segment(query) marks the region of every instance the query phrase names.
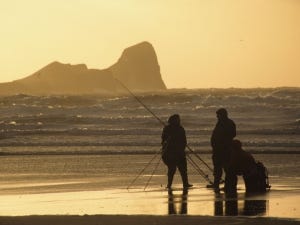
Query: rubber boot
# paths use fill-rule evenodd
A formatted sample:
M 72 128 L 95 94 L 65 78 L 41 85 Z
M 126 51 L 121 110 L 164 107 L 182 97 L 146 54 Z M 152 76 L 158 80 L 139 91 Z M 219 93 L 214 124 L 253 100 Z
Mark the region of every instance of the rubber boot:
M 189 188 L 190 188 L 194 185 L 190 184 L 189 184 L 187 175 L 183 175 L 182 177 L 183 187 L 184 189 Z
M 214 183 L 210 184 L 209 184 L 205 187 L 210 188 L 217 190 L 219 190 L 219 180 L 214 180 Z

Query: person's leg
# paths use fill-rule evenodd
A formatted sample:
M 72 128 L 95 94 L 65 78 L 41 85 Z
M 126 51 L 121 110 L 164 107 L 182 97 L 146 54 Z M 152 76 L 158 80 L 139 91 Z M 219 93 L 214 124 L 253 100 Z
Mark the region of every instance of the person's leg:
M 187 169 L 187 162 L 185 157 L 184 159 L 179 162 L 178 162 L 177 166 L 178 168 L 182 179 L 183 187 L 186 188 L 192 187 L 194 185 L 189 184 L 188 180 Z
M 213 184 L 207 185 L 208 188 L 212 188 L 219 189 L 219 186 L 222 175 L 222 170 L 223 170 L 222 166 L 222 162 L 221 157 L 216 154 L 213 154 L 212 156 L 213 166 L 213 170 L 214 180 Z
M 169 164 L 167 165 L 168 167 L 168 175 L 167 173 L 168 177 L 168 181 L 167 188 L 171 188 L 173 180 L 174 175 L 176 171 L 176 165 L 174 164 Z
M 237 191 L 237 175 L 232 169 L 224 167 L 226 168 L 224 168 L 225 172 L 225 185 L 224 189 L 226 193 L 231 194 L 236 193 Z

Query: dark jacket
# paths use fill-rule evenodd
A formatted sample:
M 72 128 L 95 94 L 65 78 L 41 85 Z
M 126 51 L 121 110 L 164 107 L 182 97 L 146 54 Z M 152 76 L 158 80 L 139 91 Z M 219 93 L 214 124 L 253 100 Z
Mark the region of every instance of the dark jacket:
M 232 146 L 231 156 L 229 165 L 229 169 L 233 172 L 238 175 L 242 175 L 249 174 L 253 168 L 255 168 L 256 163 L 255 160 L 251 154 L 243 150 L 239 141 L 238 140 L 234 140 Z
M 164 127 L 162 134 L 162 142 L 163 148 L 165 145 L 164 154 L 165 152 L 167 158 L 171 158 L 177 160 L 185 159 L 185 148 L 187 143 L 185 131 L 183 127 L 179 125 L 168 125 Z
M 224 118 L 220 120 L 219 119 L 213 131 L 211 138 L 211 145 L 214 151 L 219 152 L 217 151 L 222 151 L 225 149 L 231 148 L 230 147 L 233 139 L 236 135 L 236 126 L 234 122 L 230 119 L 228 118 Z

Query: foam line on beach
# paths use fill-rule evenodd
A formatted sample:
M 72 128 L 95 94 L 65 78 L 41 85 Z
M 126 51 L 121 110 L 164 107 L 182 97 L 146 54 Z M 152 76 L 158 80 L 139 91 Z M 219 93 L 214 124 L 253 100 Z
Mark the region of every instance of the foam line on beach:
M 151 155 L 156 153 L 156 151 L 105 151 L 54 151 L 47 151 L 35 152 L 37 151 L 32 152 L 28 151 L 20 152 L 8 152 L 2 151 L 0 154 L 2 156 L 33 156 L 62 155 L 114 155 Z M 288 151 L 281 150 L 259 151 L 254 150 L 252 151 L 247 151 L 253 154 L 300 154 L 300 151 L 296 150 Z M 211 151 L 207 150 L 209 151 L 194 151 L 195 153 L 202 154 L 211 154 Z

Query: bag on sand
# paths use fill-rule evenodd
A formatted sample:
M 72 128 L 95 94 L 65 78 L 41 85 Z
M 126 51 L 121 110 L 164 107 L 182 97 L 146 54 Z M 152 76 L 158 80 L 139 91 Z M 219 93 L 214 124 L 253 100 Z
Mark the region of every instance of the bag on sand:
M 265 192 L 271 188 L 269 181 L 267 168 L 262 163 L 258 161 L 257 163 L 256 161 L 255 168 L 254 167 L 250 174 L 244 174 L 244 179 L 246 188 L 246 192 L 250 193 L 253 192 Z

